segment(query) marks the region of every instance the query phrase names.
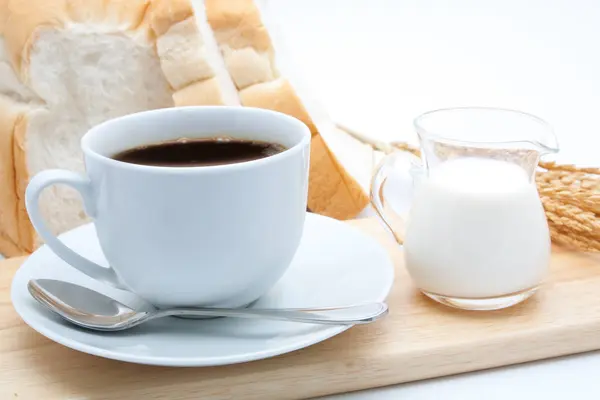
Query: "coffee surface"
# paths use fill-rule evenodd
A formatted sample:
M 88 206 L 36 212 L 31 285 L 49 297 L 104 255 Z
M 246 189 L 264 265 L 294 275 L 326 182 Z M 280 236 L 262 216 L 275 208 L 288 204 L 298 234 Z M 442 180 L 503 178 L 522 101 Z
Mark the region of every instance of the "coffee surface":
M 207 139 L 181 139 L 142 146 L 126 150 L 115 155 L 111 158 L 120 161 L 135 164 L 153 166 L 182 167 L 209 166 L 231 164 L 261 159 L 285 151 L 286 147 L 277 143 L 225 138 L 209 138 Z

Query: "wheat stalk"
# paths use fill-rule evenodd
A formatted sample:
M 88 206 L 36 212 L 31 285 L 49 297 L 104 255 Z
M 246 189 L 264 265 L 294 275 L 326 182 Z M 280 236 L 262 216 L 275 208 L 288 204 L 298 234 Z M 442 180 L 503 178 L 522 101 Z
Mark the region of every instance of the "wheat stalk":
M 539 194 L 546 213 L 552 241 L 560 245 L 583 251 L 600 251 L 600 168 L 582 168 L 572 165 L 565 165 L 552 162 L 540 162 L 538 171 L 536 171 L 536 182 Z M 404 142 L 387 142 L 379 141 L 342 125 L 338 124 L 338 128 L 344 131 L 358 140 L 376 150 L 388 154 L 395 151 L 407 151 L 420 158 L 420 150 L 416 147 Z M 438 151 L 452 151 L 446 146 L 441 146 Z M 527 151 L 518 155 L 523 159 L 527 159 Z

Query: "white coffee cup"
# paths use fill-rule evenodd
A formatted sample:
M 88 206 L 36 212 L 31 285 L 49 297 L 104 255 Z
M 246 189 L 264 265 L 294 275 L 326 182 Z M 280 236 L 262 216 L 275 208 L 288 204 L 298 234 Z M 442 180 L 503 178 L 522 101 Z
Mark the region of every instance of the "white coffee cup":
M 26 207 L 36 231 L 54 252 L 73 267 L 91 277 L 116 287 L 130 290 L 159 307 L 191 306 L 239 307 L 249 304 L 267 292 L 286 271 L 298 247 L 303 229 L 307 204 L 310 132 L 299 120 L 277 112 L 253 108 L 216 106 L 171 108 L 141 112 L 104 122 L 87 132 L 81 142 L 88 177 L 64 170 L 48 170 L 40 173 L 31 180 L 26 192 Z M 116 161 L 110 157 L 130 148 L 181 138 L 207 138 L 221 136 L 278 143 L 287 147 L 285 151 L 262 159 L 227 165 L 192 167 L 161 167 L 140 165 Z M 38 205 L 38 199 L 44 188 L 55 184 L 67 184 L 80 192 L 87 213 L 94 221 L 101 247 L 111 267 L 102 267 L 74 252 L 57 239 L 46 226 Z

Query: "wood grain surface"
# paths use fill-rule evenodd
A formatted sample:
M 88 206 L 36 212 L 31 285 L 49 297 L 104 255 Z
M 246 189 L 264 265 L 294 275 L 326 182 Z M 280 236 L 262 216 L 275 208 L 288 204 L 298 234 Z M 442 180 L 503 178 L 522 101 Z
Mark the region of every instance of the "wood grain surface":
M 25 325 L 12 308 L 9 295 L 11 278 L 23 259 L 12 259 L 0 262 L 0 399 L 42 399 L 73 398 L 82 399 L 296 399 L 363 389 L 587 351 L 600 348 L 600 255 L 578 254 L 557 250 L 553 255 L 551 276 L 538 294 L 525 303 L 503 311 L 487 312 L 463 312 L 435 304 L 415 291 L 403 266 L 401 253 L 381 226 L 372 219 L 351 222 L 380 239 L 392 254 L 396 265 L 396 281 L 389 300 L 391 313 L 383 320 L 371 325 L 355 327 L 336 337 L 309 348 L 266 360 L 215 368 L 174 368 L 143 366 L 104 359 L 77 352 L 49 341 Z

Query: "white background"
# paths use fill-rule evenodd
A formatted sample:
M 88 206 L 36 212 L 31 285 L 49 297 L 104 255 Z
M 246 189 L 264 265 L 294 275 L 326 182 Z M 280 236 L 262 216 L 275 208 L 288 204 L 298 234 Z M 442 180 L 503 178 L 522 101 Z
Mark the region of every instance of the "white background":
M 600 2 L 595 0 L 401 0 L 266 0 L 267 10 L 276 17 L 304 77 L 334 119 L 383 139 L 413 139 L 412 119 L 420 113 L 435 108 L 472 105 L 514 108 L 535 114 L 553 124 L 561 145 L 560 160 L 598 165 L 598 149 L 589 144 L 599 144 L 600 123 Z
M 561 146 L 559 161 L 600 166 L 600 0 L 455 0 L 451 1 L 435 0 L 266 0 L 268 12 L 276 18 L 304 78 L 334 119 L 377 137 L 388 140 L 415 140 L 411 120 L 422 112 L 435 108 L 470 105 L 515 108 L 538 115 L 553 125 Z M 403 385 L 342 396 L 345 400 L 368 399 L 465 399 L 600 398 L 600 353 L 589 354 Z

